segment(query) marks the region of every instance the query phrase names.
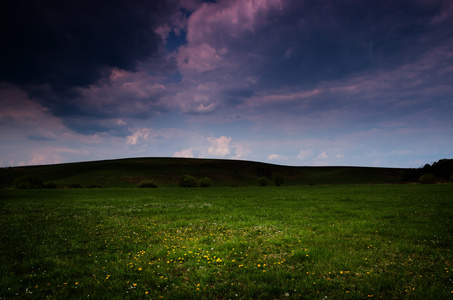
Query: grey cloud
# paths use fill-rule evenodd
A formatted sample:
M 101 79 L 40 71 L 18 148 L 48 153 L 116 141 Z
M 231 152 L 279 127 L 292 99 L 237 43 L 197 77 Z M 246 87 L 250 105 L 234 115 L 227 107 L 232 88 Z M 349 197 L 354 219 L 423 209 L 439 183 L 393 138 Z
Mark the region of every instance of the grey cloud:
M 235 106 L 241 104 L 245 101 L 246 98 L 249 98 L 255 94 L 255 92 L 253 89 L 237 88 L 233 87 L 232 89 L 227 89 L 223 91 L 223 94 L 227 103 L 226 104 L 230 106 Z
M 88 129 L 88 124 L 71 121 L 78 116 L 87 116 L 102 119 L 116 116 L 121 113 L 119 107 L 126 107 L 128 99 L 119 99 L 110 101 L 99 107 L 96 99 L 88 99 L 83 90 L 94 86 L 99 88 L 111 85 L 110 77 L 114 69 L 136 72 L 144 65 L 157 74 L 175 73 L 175 63 L 163 57 L 161 37 L 154 31 L 177 9 L 176 0 L 160 0 L 152 1 L 130 0 L 99 1 L 81 0 L 57 1 L 7 0 L 0 3 L 0 36 L 2 43 L 0 50 L 0 81 L 16 85 L 27 91 L 29 98 L 43 105 L 54 115 L 63 118 L 64 125 L 83 133 L 88 133 L 101 128 Z M 151 110 L 142 108 L 153 106 L 146 103 L 141 106 L 140 112 L 132 112 L 133 105 L 128 105 L 126 115 L 141 114 L 143 118 Z
M 104 134 L 108 134 L 112 136 L 121 137 L 125 137 L 130 135 L 130 131 L 127 125 L 124 121 L 116 119 L 96 118 L 91 117 L 87 116 L 82 117 L 78 116 L 74 118 L 69 117 L 64 119 L 64 122 L 67 127 L 72 129 L 79 133 L 86 135 L 91 135 L 99 133 Z
M 453 40 L 453 26 L 446 26 L 453 22 L 444 16 L 451 15 L 449 2 L 445 0 L 427 2 L 423 1 L 319 1 L 283 1 L 281 6 L 274 6 L 248 13 L 242 24 L 231 22 L 231 14 L 242 9 L 243 1 L 223 2 L 210 6 L 201 13 L 193 14 L 188 24 L 188 43 L 183 50 L 187 57 L 192 56 L 200 60 L 198 64 L 191 65 L 189 70 L 182 64 L 184 78 L 195 83 L 206 82 L 217 83 L 219 87 L 211 91 L 212 99 L 219 106 L 233 108 L 261 95 L 295 93 L 305 90 L 322 89 L 328 90 L 330 82 L 347 81 L 357 77 L 380 72 L 391 72 L 422 60 L 424 55 L 440 47 L 451 47 Z M 335 99 L 336 93 L 322 93 L 304 100 L 295 99 L 281 104 L 273 103 L 276 109 L 293 111 L 296 103 L 322 110 L 337 105 L 347 105 Z M 436 72 L 437 65 L 426 66 L 427 72 Z M 209 70 L 208 76 L 201 67 L 204 62 Z M 442 76 L 436 74 L 433 78 L 443 81 Z M 218 12 L 215 18 L 211 17 L 214 11 Z
M 434 20 L 444 12 L 447 1 L 439 1 L 424 5 L 420 2 L 408 1 L 357 1 L 351 2 L 339 1 L 293 1 L 279 14 L 270 14 L 263 25 L 254 32 L 247 34 L 245 38 L 237 41 L 230 52 L 238 51 L 239 55 L 245 58 L 247 53 L 252 53 L 249 66 L 253 74 L 259 75 L 261 86 L 272 87 L 284 85 L 312 85 L 322 81 L 340 78 L 362 71 L 383 68 L 391 69 L 414 59 L 433 48 L 444 44 L 449 33 L 450 42 L 453 31 L 443 23 L 435 24 Z
M 114 67 L 126 70 L 134 70 L 139 62 L 157 54 L 161 43 L 160 37 L 153 31 L 172 8 L 172 1 L 102 1 L 75 0 L 65 1 L 23 1 L 7 0 L 1 2 L 0 12 L 0 34 L 2 39 L 0 80 L 21 85 L 48 84 L 56 91 L 63 91 L 75 86 L 84 87 L 96 82 L 105 75 L 109 68 Z
M 164 94 L 147 90 L 139 97 L 110 79 L 114 71 L 123 70 L 133 74 L 147 68 L 148 76 L 153 73 L 162 76 L 176 73 L 174 58 L 164 56 L 161 37 L 155 32 L 177 8 L 176 1 L 159 0 L 151 1 L 131 0 L 98 1 L 82 0 L 56 1 L 7 0 L 0 3 L 0 36 L 2 43 L 0 50 L 0 81 L 15 85 L 26 91 L 30 99 L 48 109 L 50 113 L 62 119 L 64 125 L 82 134 L 92 134 L 98 132 L 107 132 L 115 136 L 125 136 L 129 133 L 126 127 L 108 121 L 119 116 L 124 117 L 148 118 L 156 112 L 166 111 L 165 104 L 159 102 Z M 139 80 L 142 88 L 146 89 L 146 75 L 131 80 Z M 40 139 L 40 136 L 30 136 L 31 139 Z

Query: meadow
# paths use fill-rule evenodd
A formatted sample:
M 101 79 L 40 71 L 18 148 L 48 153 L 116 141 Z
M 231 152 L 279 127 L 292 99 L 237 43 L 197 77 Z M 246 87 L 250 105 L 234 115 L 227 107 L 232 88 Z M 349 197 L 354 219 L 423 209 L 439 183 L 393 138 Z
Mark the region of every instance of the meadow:
M 453 184 L 431 185 L 351 185 L 268 187 L 241 187 L 136 189 L 132 188 L 26 190 L 0 190 L 0 299 L 81 299 L 362 299 L 366 298 L 401 299 L 445 299 L 453 297 L 452 235 L 453 229 Z

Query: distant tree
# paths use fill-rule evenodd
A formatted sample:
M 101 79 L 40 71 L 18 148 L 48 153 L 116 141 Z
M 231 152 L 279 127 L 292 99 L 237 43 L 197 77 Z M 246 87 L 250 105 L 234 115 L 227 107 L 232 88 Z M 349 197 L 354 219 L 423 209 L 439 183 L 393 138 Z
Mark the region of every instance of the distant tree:
M 408 169 L 404 172 L 402 176 L 401 181 L 407 182 L 411 182 L 419 181 L 420 177 L 424 175 L 431 174 L 438 180 L 449 180 L 453 174 L 453 159 L 442 159 L 432 164 L 433 165 L 425 164 L 424 166 L 417 169 Z M 429 178 L 428 176 L 424 179 Z
M 39 189 L 43 187 L 43 180 L 40 178 L 36 176 L 30 175 L 25 175 L 27 176 L 22 176 L 14 180 L 14 187 L 17 189 Z
M 432 164 L 431 169 L 432 173 L 437 177 L 440 177 L 447 180 L 453 175 L 453 159 L 442 159 Z
M 196 178 L 192 176 L 188 175 L 185 175 L 180 179 L 179 186 L 184 187 L 198 187 L 198 182 Z
M 432 167 L 431 169 L 431 165 L 427 164 L 426 164 L 420 169 L 422 169 L 422 173 L 426 174 L 431 173 Z
M 140 188 L 157 188 L 157 184 L 155 182 L 151 181 L 143 181 L 141 182 L 135 187 Z
M 266 186 L 270 185 L 270 181 L 269 178 L 265 177 L 260 177 L 258 180 L 258 185 L 263 187 Z
M 210 178 L 206 177 L 204 178 L 203 178 L 198 181 L 198 185 L 201 187 L 209 187 L 211 185 L 212 181 Z
M 419 183 L 426 184 L 430 184 L 435 183 L 436 179 L 435 175 L 431 173 L 427 174 L 421 175 L 418 181 Z
M 273 179 L 275 185 L 277 186 L 281 186 L 285 181 L 285 177 L 283 173 L 279 172 L 278 172 L 274 174 Z

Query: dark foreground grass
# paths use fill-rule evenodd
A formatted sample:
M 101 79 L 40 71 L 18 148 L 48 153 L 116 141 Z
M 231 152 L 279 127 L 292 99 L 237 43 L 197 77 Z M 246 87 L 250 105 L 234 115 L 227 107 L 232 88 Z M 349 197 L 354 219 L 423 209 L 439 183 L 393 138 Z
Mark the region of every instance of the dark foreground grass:
M 106 299 L 328 299 L 396 298 L 401 299 L 447 299 L 453 295 L 452 237 L 453 227 L 453 185 L 375 185 L 371 186 L 329 186 L 262 188 L 156 189 L 36 190 L 32 191 L 0 190 L 0 298 L 59 299 L 81 298 Z

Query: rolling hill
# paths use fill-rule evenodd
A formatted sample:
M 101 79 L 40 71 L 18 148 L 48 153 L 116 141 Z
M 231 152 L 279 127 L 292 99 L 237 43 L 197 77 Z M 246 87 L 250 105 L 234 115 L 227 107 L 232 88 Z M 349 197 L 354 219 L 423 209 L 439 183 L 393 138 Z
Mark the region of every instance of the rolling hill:
M 79 184 L 83 187 L 95 186 L 110 187 L 134 187 L 143 180 L 153 180 L 160 187 L 168 187 L 177 186 L 179 180 L 185 173 L 198 178 L 208 177 L 212 179 L 212 186 L 249 186 L 256 185 L 259 177 L 269 177 L 278 172 L 284 174 L 286 178 L 285 185 L 334 184 L 372 184 L 397 183 L 406 169 L 396 168 L 354 167 L 293 167 L 249 161 L 213 159 L 171 158 L 129 158 L 121 159 L 48 165 L 35 166 L 0 168 L 0 187 L 5 188 L 13 187 L 14 180 L 19 177 L 29 175 L 39 177 L 45 182 L 53 182 L 59 187 L 65 187 L 71 184 Z

